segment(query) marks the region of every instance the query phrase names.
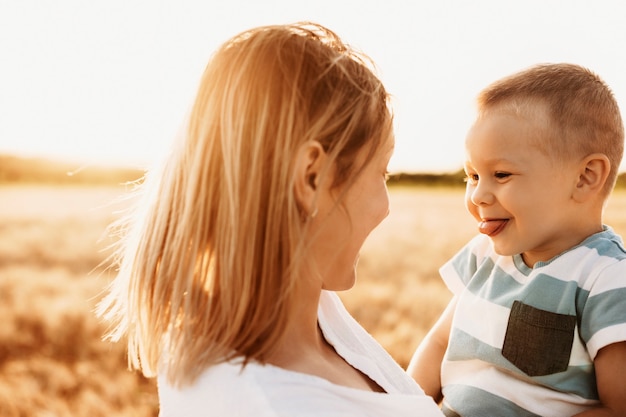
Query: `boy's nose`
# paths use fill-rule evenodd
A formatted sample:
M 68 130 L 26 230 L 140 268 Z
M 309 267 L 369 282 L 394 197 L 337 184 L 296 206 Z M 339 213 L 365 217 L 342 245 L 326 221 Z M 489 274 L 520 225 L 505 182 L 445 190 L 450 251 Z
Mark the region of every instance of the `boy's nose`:
M 487 187 L 479 182 L 471 191 L 470 196 L 470 200 L 474 205 L 478 206 L 492 204 L 494 199 L 493 195 Z

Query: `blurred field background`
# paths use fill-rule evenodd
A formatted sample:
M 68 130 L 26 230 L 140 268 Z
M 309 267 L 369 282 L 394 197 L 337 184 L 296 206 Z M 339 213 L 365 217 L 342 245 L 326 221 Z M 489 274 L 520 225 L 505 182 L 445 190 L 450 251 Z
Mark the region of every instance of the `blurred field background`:
M 94 316 L 93 310 L 112 274 L 97 266 L 110 254 L 106 248 L 111 242 L 104 230 L 125 206 L 117 198 L 128 190 L 113 176 L 102 178 L 102 173 L 92 174 L 101 180 L 87 180 L 79 175 L 77 181 L 45 181 L 51 176 L 44 173 L 40 179 L 31 181 L 18 175 L 19 181 L 4 181 L 0 171 L 0 417 L 128 416 L 139 417 L 158 416 L 158 404 L 155 383 L 127 370 L 125 347 L 100 340 L 106 329 Z M 349 309 L 363 326 L 370 331 L 402 366 L 406 367 L 413 352 L 450 297 L 437 274 L 437 268 L 475 234 L 475 225 L 463 208 L 463 187 L 407 186 L 404 180 L 391 185 L 391 214 L 372 234 L 364 246 L 359 265 L 358 282 L 352 290 L 340 294 Z M 626 236 L 626 191 L 619 189 L 614 194 L 608 206 L 606 220 L 620 233 Z

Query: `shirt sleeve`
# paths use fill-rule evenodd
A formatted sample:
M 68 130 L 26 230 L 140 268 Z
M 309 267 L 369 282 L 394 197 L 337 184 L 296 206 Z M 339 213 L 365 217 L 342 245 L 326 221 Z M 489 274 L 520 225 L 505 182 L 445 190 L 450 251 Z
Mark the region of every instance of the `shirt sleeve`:
M 472 278 L 477 273 L 478 266 L 483 259 L 489 255 L 489 251 L 491 247 L 490 241 L 483 235 L 478 235 L 471 240 L 458 252 L 440 268 L 439 272 L 444 282 L 448 288 L 453 294 L 458 295 L 464 290 Z
M 584 305 L 580 326 L 580 333 L 587 346 L 590 356 L 594 359 L 600 349 L 614 343 L 626 341 L 626 258 L 602 269 L 590 287 L 588 296 Z

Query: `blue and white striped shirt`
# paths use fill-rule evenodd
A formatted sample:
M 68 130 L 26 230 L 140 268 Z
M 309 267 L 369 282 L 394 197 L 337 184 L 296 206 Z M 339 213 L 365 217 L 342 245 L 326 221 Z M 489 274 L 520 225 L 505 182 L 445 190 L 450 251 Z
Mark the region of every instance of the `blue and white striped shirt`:
M 442 366 L 443 409 L 447 416 L 568 416 L 599 405 L 593 360 L 600 349 L 610 344 L 626 340 L 626 250 L 620 237 L 605 225 L 605 230 L 591 236 L 577 246 L 546 262 L 539 262 L 532 268 L 525 265 L 520 255 L 500 256 L 495 253 L 488 236 L 478 235 L 439 270 L 449 289 L 459 297 L 452 326 L 449 343 Z

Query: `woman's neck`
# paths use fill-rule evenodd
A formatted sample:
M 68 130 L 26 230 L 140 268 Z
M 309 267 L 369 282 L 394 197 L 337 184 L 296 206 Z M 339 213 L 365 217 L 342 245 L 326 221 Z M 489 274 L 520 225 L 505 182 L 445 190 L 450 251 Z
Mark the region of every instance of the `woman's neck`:
M 385 392 L 380 386 L 360 371 L 353 367 L 341 356 L 337 352 L 324 336 L 317 319 L 318 295 L 313 306 L 308 302 L 301 307 L 289 326 L 280 344 L 271 356 L 266 361 L 271 364 L 292 371 L 316 376 L 327 380 L 334 384 L 368 391 Z

